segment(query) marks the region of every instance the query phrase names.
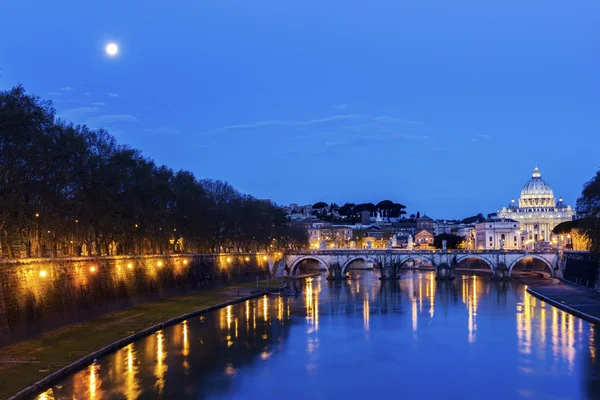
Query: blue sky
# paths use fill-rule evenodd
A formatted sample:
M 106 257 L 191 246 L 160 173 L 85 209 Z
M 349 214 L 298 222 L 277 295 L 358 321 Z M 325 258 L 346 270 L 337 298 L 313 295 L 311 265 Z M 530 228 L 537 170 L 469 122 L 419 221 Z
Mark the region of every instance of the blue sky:
M 402 1 L 281 0 L 241 1 L 39 1 L 23 0 L 3 3 L 0 48 L 0 88 L 5 89 L 21 82 L 29 91 L 53 100 L 58 114 L 68 120 L 110 130 L 120 142 L 139 148 L 156 162 L 193 171 L 198 176 L 226 180 L 244 192 L 282 204 L 297 203 L 394 200 L 406 204 L 410 213 L 419 210 L 437 218 L 460 218 L 479 212 L 492 213 L 518 195 L 536 163 L 557 194 L 573 205 L 584 184 L 599 168 L 600 116 L 600 2 L 594 1 Z M 109 59 L 102 50 L 109 40 L 120 44 L 119 57 Z

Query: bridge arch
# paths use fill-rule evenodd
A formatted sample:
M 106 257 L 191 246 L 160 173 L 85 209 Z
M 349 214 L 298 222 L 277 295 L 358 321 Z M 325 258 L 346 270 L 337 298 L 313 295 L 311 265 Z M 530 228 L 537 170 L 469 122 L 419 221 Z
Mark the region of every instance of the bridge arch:
M 371 258 L 367 256 L 363 256 L 359 255 L 360 256 L 355 256 L 348 259 L 344 264 L 341 271 L 342 276 L 345 276 L 351 263 L 355 261 L 361 260 L 365 262 L 371 262 L 376 265 L 376 261 Z
M 432 257 L 426 256 L 428 255 L 418 254 L 413 254 L 415 255 L 411 255 L 404 257 L 399 258 L 396 260 L 398 263 L 398 268 L 405 268 L 405 264 L 410 261 L 425 260 L 431 263 L 432 267 L 435 267 L 435 263 Z
M 513 261 L 509 267 L 509 273 L 512 274 L 513 269 L 519 262 L 524 260 L 528 258 L 536 259 L 542 261 L 546 266 L 551 276 L 555 276 L 555 272 L 553 267 L 551 263 L 544 257 L 534 254 L 526 254 L 524 255 L 519 257 L 514 261 Z
M 303 256 L 298 258 L 293 261 L 291 266 L 290 267 L 289 274 L 292 276 L 296 275 L 297 269 L 301 262 L 307 260 L 317 261 L 321 266 L 325 267 L 325 268 L 329 274 L 330 269 L 328 264 L 321 258 L 317 256 L 311 255 L 306 255 L 308 256 Z
M 472 259 L 474 259 L 482 261 L 487 264 L 490 268 L 492 272 L 495 270 L 494 265 L 489 260 L 484 257 L 474 254 L 469 254 L 461 257 L 457 257 L 455 265 L 456 269 L 460 263 L 467 260 Z

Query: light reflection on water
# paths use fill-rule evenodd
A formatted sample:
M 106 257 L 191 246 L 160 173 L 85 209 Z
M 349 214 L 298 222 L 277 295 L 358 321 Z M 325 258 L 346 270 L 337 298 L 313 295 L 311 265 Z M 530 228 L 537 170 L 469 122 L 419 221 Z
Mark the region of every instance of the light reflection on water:
M 387 396 L 393 391 L 417 398 L 558 398 L 573 399 L 600 398 L 600 368 L 596 363 L 596 329 L 585 322 L 546 304 L 527 294 L 524 286 L 515 282 L 493 282 L 486 276 L 459 276 L 454 282 L 436 282 L 432 272 L 409 272 L 398 281 L 380 281 L 374 272 L 361 272 L 357 278 L 343 282 L 326 282 L 322 276 L 295 283 L 304 291 L 299 297 L 262 297 L 194 318 L 135 342 L 79 372 L 36 397 L 41 399 L 263 398 L 353 398 L 376 395 Z

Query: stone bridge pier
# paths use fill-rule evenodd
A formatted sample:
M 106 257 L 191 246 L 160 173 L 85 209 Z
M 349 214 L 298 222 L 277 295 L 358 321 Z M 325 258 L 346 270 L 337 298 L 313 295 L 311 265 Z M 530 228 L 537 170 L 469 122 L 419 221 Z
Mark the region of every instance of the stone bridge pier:
M 430 266 L 420 268 L 434 268 L 437 280 L 454 280 L 456 268 L 460 268 L 461 262 L 469 260 L 479 260 L 488 266 L 493 279 L 509 279 L 516 264 L 523 260 L 532 258 L 542 261 L 546 267 L 545 273 L 553 277 L 562 277 L 562 252 L 535 252 L 494 250 L 482 251 L 419 251 L 393 250 L 339 249 L 304 252 L 292 252 L 284 254 L 281 258 L 273 261 L 271 272 L 273 276 L 278 277 L 299 275 L 299 267 L 303 261 L 308 260 L 318 263 L 320 270 L 326 272 L 328 280 L 342 280 L 347 278 L 351 264 L 356 261 L 363 261 L 380 272 L 380 280 L 393 280 L 398 278 L 402 269 L 411 268 L 411 261 L 424 263 Z

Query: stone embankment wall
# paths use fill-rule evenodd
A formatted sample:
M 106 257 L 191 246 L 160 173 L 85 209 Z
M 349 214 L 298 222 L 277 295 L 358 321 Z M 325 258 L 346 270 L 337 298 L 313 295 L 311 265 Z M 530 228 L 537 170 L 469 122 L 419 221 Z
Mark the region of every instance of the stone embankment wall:
M 225 255 L 128 256 L 120 257 L 57 259 L 35 259 L 0 262 L 0 347 L 18 340 L 38 335 L 43 332 L 148 301 L 222 284 L 253 280 L 257 277 L 263 278 L 269 274 L 269 258 L 263 254 L 233 254 Z
M 570 282 L 600 291 L 600 281 L 599 277 L 600 271 L 599 259 L 587 252 L 564 252 L 565 261 L 563 275 L 564 279 Z

